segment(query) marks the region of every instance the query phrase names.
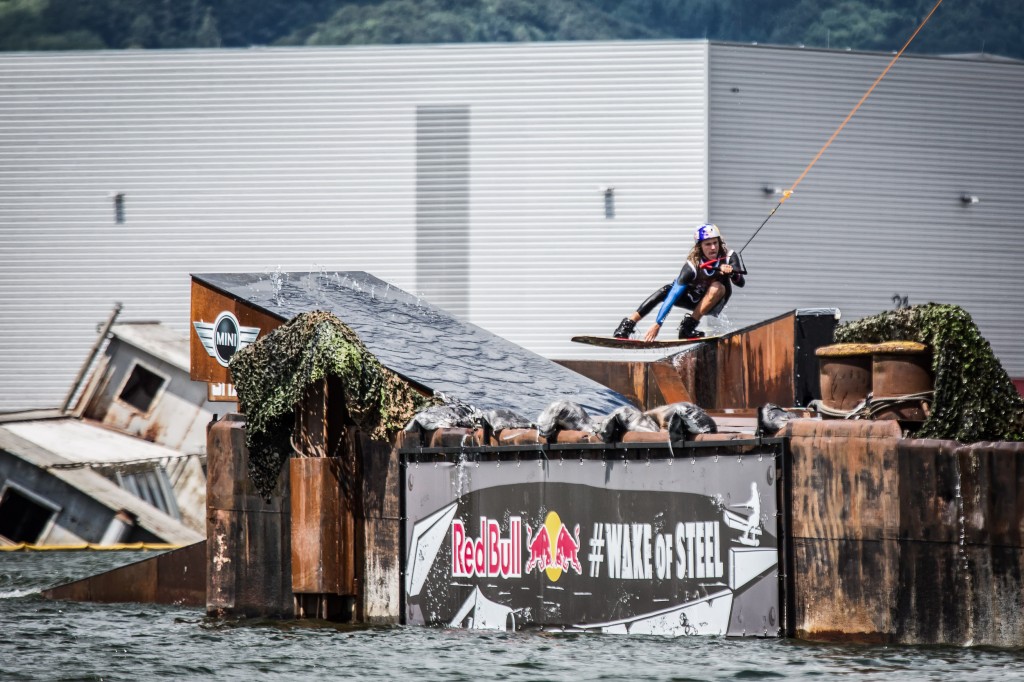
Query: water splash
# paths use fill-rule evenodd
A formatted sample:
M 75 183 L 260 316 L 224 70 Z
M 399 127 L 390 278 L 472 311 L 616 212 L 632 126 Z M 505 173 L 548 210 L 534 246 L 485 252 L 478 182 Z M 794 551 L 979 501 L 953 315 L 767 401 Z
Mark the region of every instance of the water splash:
M 286 273 L 283 273 L 282 266 L 278 265 L 275 269 L 267 272 L 267 276 L 273 288 L 273 293 L 272 298 L 275 304 L 279 306 L 282 304 L 282 300 L 281 295 L 284 283 L 286 279 Z
M 954 503 L 955 501 L 959 534 L 957 552 L 957 567 L 963 571 L 963 580 L 969 594 L 971 590 L 971 569 L 966 547 L 966 514 L 964 500 L 962 494 L 962 476 L 959 457 L 954 453 L 953 457 L 956 477 Z M 968 629 L 972 630 L 975 619 L 972 599 L 966 599 L 967 615 L 965 621 Z
M 712 335 L 722 335 L 732 328 L 732 325 L 725 310 L 723 310 L 719 315 L 706 317 L 708 330 Z
M 465 452 L 461 452 L 456 463 L 455 472 L 455 494 L 456 498 L 462 498 L 465 494 L 469 492 L 469 474 L 466 466 L 467 456 Z M 465 447 L 465 441 L 468 434 L 463 437 L 462 447 Z
M 956 510 L 958 529 L 958 565 L 963 571 L 968 572 L 970 567 L 968 557 L 966 551 L 966 515 L 964 501 L 962 494 L 962 489 L 961 472 L 959 458 L 954 455 L 955 473 L 956 477 L 954 501 Z M 968 574 L 967 579 L 970 579 Z

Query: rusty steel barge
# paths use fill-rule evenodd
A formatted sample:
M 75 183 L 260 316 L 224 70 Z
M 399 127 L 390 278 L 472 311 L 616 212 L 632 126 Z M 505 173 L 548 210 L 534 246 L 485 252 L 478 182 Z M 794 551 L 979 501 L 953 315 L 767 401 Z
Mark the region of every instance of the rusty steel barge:
M 388 439 L 374 438 L 354 420 L 337 377 L 314 380 L 294 409 L 293 451 L 265 496 L 252 483 L 244 415 L 228 414 L 208 428 L 207 540 L 184 549 L 47 592 L 51 598 L 157 601 L 197 604 L 220 616 L 320 619 L 498 629 L 528 628 L 669 635 L 790 636 L 816 640 L 1024 646 L 1024 447 L 1020 442 L 959 442 L 916 439 L 904 434 L 929 408 L 925 401 L 894 402 L 868 419 L 831 419 L 808 407 L 816 400 L 826 413 L 846 410 L 866 393 L 918 396 L 928 377 L 918 349 L 879 348 L 859 355 L 829 350 L 837 316 L 833 310 L 794 311 L 719 338 L 643 360 L 550 362 L 441 311 L 365 273 L 289 273 L 277 279 L 245 274 L 193 275 L 191 378 L 211 384 L 211 395 L 233 396 L 230 355 L 306 311 L 328 310 L 354 331 L 376 359 L 417 394 L 455 396 L 481 410 L 512 410 L 533 419 L 555 401 L 570 401 L 592 414 L 604 416 L 628 405 L 647 412 L 672 404 L 698 404 L 718 425 L 714 433 L 620 430 L 607 440 L 590 429 L 495 428 L 489 422 L 402 431 Z M 785 422 L 769 430 L 757 410 L 768 403 L 789 407 Z

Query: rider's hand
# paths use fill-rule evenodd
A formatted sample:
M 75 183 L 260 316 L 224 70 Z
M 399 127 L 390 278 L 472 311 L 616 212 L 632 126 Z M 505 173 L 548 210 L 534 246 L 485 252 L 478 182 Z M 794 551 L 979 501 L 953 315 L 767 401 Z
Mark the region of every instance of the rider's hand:
M 648 342 L 655 340 L 660 330 L 661 326 L 659 323 L 654 323 L 647 331 L 644 336 L 644 340 Z
M 720 270 L 723 275 L 729 276 L 733 274 L 734 270 L 733 266 L 726 263 L 720 266 Z

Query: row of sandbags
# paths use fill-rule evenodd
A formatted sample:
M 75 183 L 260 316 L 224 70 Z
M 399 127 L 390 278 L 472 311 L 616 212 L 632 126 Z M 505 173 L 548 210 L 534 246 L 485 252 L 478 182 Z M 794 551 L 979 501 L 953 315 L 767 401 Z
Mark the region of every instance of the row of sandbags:
M 562 400 L 552 403 L 533 422 L 507 409 L 478 410 L 458 400 L 446 399 L 445 403 L 427 408 L 416 414 L 405 427 L 406 432 L 425 432 L 445 428 L 481 428 L 497 437 L 505 429 L 537 429 L 539 436 L 549 441 L 556 439 L 558 431 L 569 430 L 593 433 L 606 443 L 619 442 L 626 432 L 652 432 L 667 431 L 672 441 L 691 440 L 696 434 L 717 433 L 717 424 L 702 408 L 690 402 L 677 402 L 643 412 L 633 406 L 622 406 L 603 418 L 594 418 L 580 405 L 572 401 Z M 776 433 L 790 417 L 787 411 L 769 403 L 759 410 L 758 433 Z

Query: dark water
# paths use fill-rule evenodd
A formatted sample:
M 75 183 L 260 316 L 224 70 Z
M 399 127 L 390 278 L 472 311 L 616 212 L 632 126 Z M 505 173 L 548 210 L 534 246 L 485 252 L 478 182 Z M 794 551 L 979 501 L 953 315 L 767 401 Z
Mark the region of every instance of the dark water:
M 185 678 L 253 681 L 257 679 L 526 680 L 758 680 L 762 679 L 951 680 L 1024 680 L 1024 651 L 946 648 L 814 645 L 790 641 L 701 637 L 673 639 L 604 635 L 574 635 L 531 633 L 482 633 L 408 627 L 357 629 L 295 623 L 243 622 L 229 623 L 207 619 L 201 609 L 130 604 L 102 605 L 44 601 L 37 593 L 40 589 L 154 555 L 135 552 L 0 552 L 0 680 L 143 680 L 155 678 Z

